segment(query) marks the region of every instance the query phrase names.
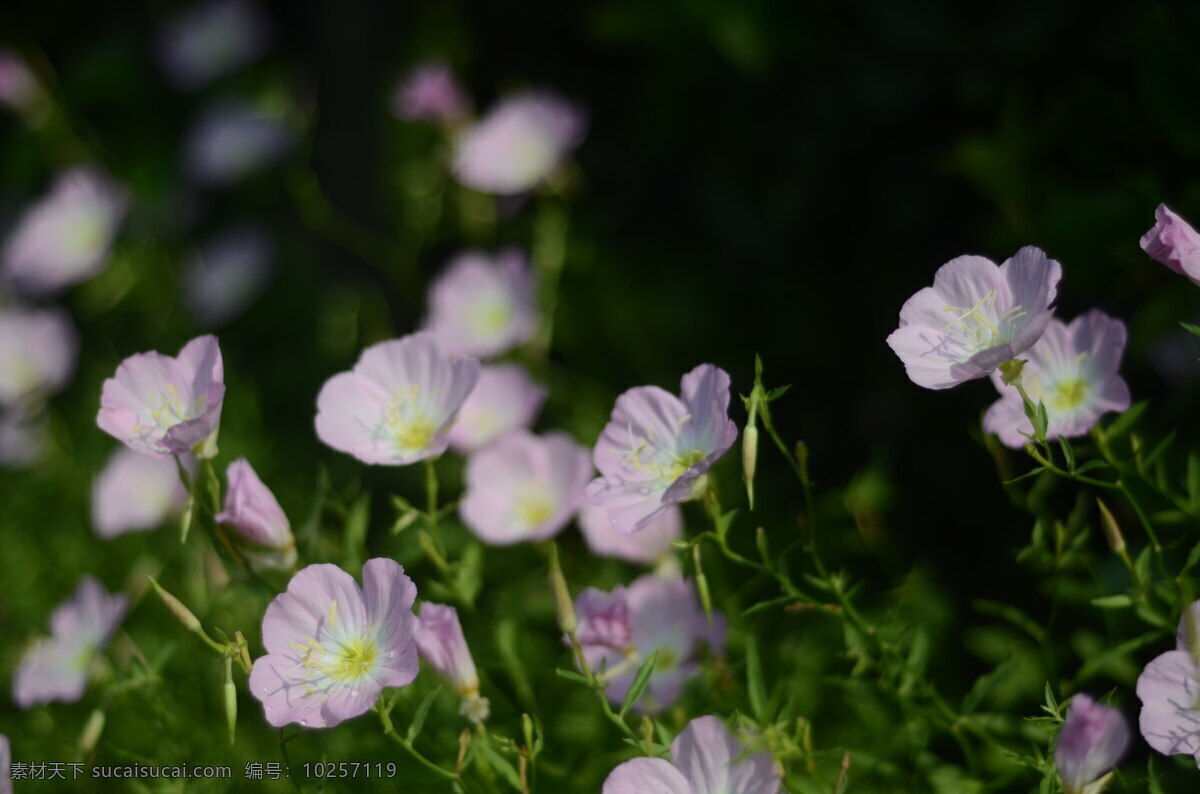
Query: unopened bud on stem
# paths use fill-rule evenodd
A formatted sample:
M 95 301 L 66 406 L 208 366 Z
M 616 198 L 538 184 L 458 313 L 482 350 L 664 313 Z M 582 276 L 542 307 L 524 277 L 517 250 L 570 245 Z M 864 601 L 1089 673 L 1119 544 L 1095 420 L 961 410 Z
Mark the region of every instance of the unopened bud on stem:
M 1119 555 L 1126 554 L 1126 544 L 1119 526 L 1114 516 L 1102 500 L 1097 499 L 1097 504 L 1100 512 L 1102 528 L 1107 542 L 1113 552 Z
M 549 572 L 550 584 L 556 610 L 556 614 L 560 628 L 568 634 L 573 634 L 578 624 L 570 591 L 561 568 L 557 545 L 551 541 L 550 547 Z
M 204 634 L 200 620 L 175 596 L 162 588 L 153 577 L 148 577 L 151 584 L 164 604 L 171 613 L 185 628 L 194 633 Z

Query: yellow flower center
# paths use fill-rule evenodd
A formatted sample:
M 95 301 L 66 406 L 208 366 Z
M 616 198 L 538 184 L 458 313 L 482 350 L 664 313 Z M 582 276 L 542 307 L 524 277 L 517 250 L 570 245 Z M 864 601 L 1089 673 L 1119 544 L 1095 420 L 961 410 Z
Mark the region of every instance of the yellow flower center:
M 369 673 L 374 667 L 379 654 L 376 645 L 372 642 L 359 637 L 342 645 L 329 662 L 323 665 L 324 671 L 334 682 L 343 682 L 355 680 Z
M 429 445 L 436 434 L 438 428 L 433 422 L 421 409 L 418 399 L 420 389 L 418 384 L 412 384 L 403 389 L 396 389 L 391 402 L 385 414 L 384 425 L 397 447 L 403 450 L 419 450 Z
M 1061 411 L 1067 411 L 1075 409 L 1084 403 L 1087 397 L 1089 389 L 1088 383 L 1082 378 L 1074 377 L 1059 381 L 1052 389 L 1047 402 L 1050 408 Z
M 513 312 L 511 306 L 505 301 L 495 301 L 480 307 L 473 315 L 475 327 L 480 334 L 486 336 L 493 336 L 499 334 L 510 324 Z
M 533 486 L 522 491 L 513 502 L 513 515 L 517 522 L 527 527 L 534 527 L 543 523 L 553 516 L 556 505 L 546 494 L 544 486 Z

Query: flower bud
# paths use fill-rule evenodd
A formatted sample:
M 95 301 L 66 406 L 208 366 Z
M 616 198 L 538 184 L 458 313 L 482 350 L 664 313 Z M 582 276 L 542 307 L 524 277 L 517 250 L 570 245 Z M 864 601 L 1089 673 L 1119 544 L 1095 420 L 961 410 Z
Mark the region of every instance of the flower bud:
M 87 756 L 92 752 L 99 740 L 105 726 L 106 716 L 102 710 L 96 709 L 91 714 L 80 736 L 79 743 L 79 749 L 82 756 Z
M 1102 500 L 1097 499 L 1097 504 L 1100 512 L 1102 528 L 1107 542 L 1113 552 L 1119 555 L 1125 554 L 1126 549 L 1125 540 L 1116 519 Z
M 421 607 L 418 619 L 418 627 L 414 636 L 420 656 L 435 669 L 437 673 L 453 685 L 458 693 L 464 697 L 461 713 L 474 723 L 482 722 L 489 714 L 488 700 L 479 696 L 479 681 L 474 663 L 464 637 L 456 608 L 425 601 Z
M 572 634 L 578 625 L 569 588 L 561 569 L 557 546 L 552 544 L 550 548 L 550 584 L 555 604 L 556 614 L 560 628 L 568 634 Z
M 231 665 L 232 657 L 227 655 L 225 661 L 224 703 L 231 746 L 235 743 L 235 739 L 237 716 L 237 696 L 236 687 L 232 679 L 232 672 Z
M 1116 709 L 1094 702 L 1087 694 L 1078 694 L 1073 699 L 1054 751 L 1056 766 L 1067 794 L 1080 794 L 1086 786 L 1101 777 L 1114 767 L 1127 748 L 1130 738 L 1130 731 L 1124 716 Z
M 295 564 L 296 556 L 295 544 L 288 520 L 275 497 L 243 457 L 229 464 L 226 473 L 228 488 L 224 502 L 224 509 L 214 517 L 217 522 L 233 528 L 251 546 L 269 550 L 265 553 L 251 549 L 248 554 L 252 561 L 262 566 L 286 569 Z
M 174 617 L 188 630 L 199 635 L 204 633 L 200 620 L 180 601 L 172 594 L 162 588 L 153 577 L 148 577 L 151 584 L 164 604 Z
M 754 495 L 753 482 L 756 471 L 756 464 L 758 441 L 758 431 L 756 425 L 748 424 L 744 430 L 742 440 L 742 451 L 743 479 L 746 485 L 748 497 L 751 508 L 753 508 Z

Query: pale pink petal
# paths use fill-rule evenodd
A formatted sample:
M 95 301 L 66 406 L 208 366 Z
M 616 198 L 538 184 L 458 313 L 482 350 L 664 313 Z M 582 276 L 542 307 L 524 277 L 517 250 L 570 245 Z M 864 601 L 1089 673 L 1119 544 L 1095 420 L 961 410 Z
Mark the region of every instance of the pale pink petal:
M 1140 733 L 1151 747 L 1164 754 L 1194 754 L 1200 751 L 1200 708 L 1196 707 L 1200 699 L 1200 680 L 1197 675 L 1196 663 L 1189 653 L 1181 651 L 1169 651 L 1152 660 L 1145 668 L 1137 680 L 1137 694 L 1142 703 L 1139 721 Z
M 769 753 L 757 752 L 740 759 L 745 749 L 715 716 L 705 716 L 692 720 L 676 738 L 671 747 L 672 765 L 679 769 L 690 784 L 695 794 L 778 794 L 780 787 L 780 776 Z
M 602 786 L 601 794 L 696 794 L 694 790 L 683 776 L 671 763 L 659 758 L 637 758 L 618 765 L 609 775 Z

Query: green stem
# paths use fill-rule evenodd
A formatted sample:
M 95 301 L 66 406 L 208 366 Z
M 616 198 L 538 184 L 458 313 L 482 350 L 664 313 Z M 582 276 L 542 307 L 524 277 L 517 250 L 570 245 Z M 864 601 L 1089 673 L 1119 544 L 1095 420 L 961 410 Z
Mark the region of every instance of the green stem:
M 449 771 L 441 767 L 424 756 L 404 737 L 400 736 L 394 729 L 388 710 L 383 704 L 383 697 L 381 693 L 380 699 L 376 702 L 375 709 L 379 715 L 384 730 L 384 734 L 400 744 L 420 765 L 444 778 L 451 780 L 460 780 L 460 774 Z

